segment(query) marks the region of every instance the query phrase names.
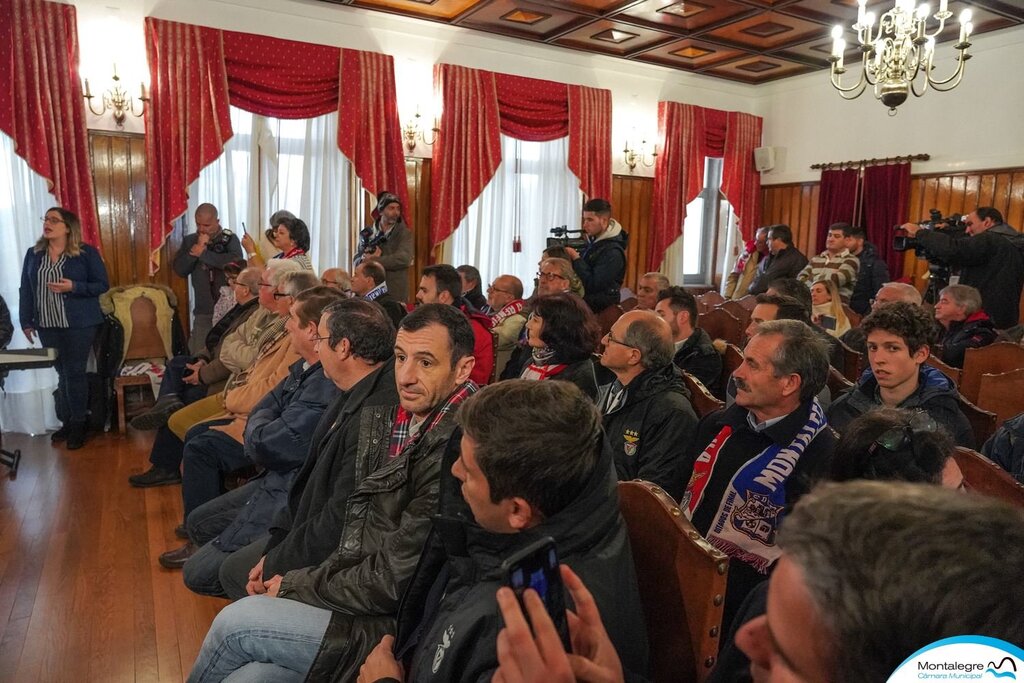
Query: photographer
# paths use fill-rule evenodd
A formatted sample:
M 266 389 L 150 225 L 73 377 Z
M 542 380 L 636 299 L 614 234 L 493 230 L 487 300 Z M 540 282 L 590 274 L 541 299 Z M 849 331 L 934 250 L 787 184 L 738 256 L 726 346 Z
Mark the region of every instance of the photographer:
M 995 326 L 1002 330 L 1018 324 L 1021 289 L 1024 284 L 1024 237 L 1013 228 L 1003 223 L 1003 217 L 999 211 L 991 207 L 979 207 L 964 218 L 967 237 L 957 237 L 946 232 L 943 224 L 937 224 L 935 230 L 922 229 L 921 225 L 908 223 L 901 226 L 928 255 L 928 260 L 940 260 L 960 269 L 959 284 L 972 286 L 980 291 L 984 310 L 988 312 Z
M 410 301 L 409 292 L 408 272 L 414 257 L 414 238 L 412 232 L 403 219 L 403 207 L 397 195 L 385 191 L 378 194 L 378 204 L 372 213 L 374 223 L 360 231 L 360 240 L 354 265 L 357 266 L 365 260 L 376 261 L 385 268 L 387 288 L 390 295 L 402 302 Z
M 243 259 L 242 248 L 238 238 L 230 231 L 222 228 L 219 222 L 217 207 L 208 203 L 202 203 L 195 211 L 196 232 L 185 236 L 174 260 L 173 269 L 180 277 L 190 277 L 193 291 L 193 320 L 189 341 L 190 352 L 197 355 L 204 347 L 206 337 L 212 327 L 214 304 L 222 288 L 227 282 L 223 269 L 227 264 Z
M 611 217 L 611 204 L 603 199 L 592 199 L 584 204 L 582 229 L 586 236 L 586 245 L 579 252 L 571 247 L 566 249 L 575 272 L 579 277 L 585 289 L 584 300 L 596 315 L 610 306 L 618 304 L 620 299 L 620 291 L 626 270 L 625 250 L 628 243 L 628 235 L 619 223 Z

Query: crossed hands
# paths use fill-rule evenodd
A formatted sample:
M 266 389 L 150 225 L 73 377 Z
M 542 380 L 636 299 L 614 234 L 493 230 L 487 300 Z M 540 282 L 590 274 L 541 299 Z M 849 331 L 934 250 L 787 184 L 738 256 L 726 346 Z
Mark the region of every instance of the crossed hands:
M 275 575 L 268 580 L 264 581 L 263 576 L 263 569 L 266 556 L 264 555 L 254 567 L 249 572 L 246 588 L 248 595 L 266 595 L 270 597 L 277 597 L 279 592 L 282 580 L 282 575 Z

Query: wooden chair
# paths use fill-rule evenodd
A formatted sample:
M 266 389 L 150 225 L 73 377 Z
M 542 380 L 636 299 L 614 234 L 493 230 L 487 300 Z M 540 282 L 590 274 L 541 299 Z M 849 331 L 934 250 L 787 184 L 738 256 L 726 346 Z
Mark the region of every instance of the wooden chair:
M 968 488 L 981 494 L 1000 499 L 1019 507 L 1024 508 L 1024 486 L 1011 475 L 982 454 L 973 450 L 957 446 L 954 457 L 964 476 L 965 483 Z
M 602 310 L 596 317 L 602 337 L 609 332 L 614 324 L 623 313 L 622 306 L 615 304 Z
M 982 409 L 967 399 L 962 393 L 958 393 L 958 406 L 967 418 L 972 428 L 978 448 L 987 441 L 994 433 L 997 427 L 997 415 L 993 412 Z
M 719 384 L 721 388 L 721 394 L 718 398 L 724 399 L 729 379 L 732 374 L 743 362 L 743 352 L 737 345 L 731 344 L 727 344 L 724 351 L 722 361 L 722 371 L 721 380 Z
M 651 658 L 650 671 L 654 683 L 700 683 L 706 679 L 717 659 L 729 562 L 728 557 L 703 539 L 671 498 L 657 486 L 644 481 L 619 482 L 620 509 L 629 533 L 641 599 L 646 619 Z
M 709 310 L 713 309 L 727 300 L 716 290 L 712 290 L 706 292 L 698 297 L 697 298 L 704 302 L 707 306 Z
M 706 331 L 712 339 L 723 339 L 728 343 L 737 345 L 742 344 L 745 326 L 733 315 L 720 307 L 698 315 L 698 326 Z
M 156 308 L 152 301 L 142 295 L 132 301 L 130 308 L 132 331 L 130 339 L 125 340 L 126 349 L 124 355 L 124 364 L 146 360 L 166 360 L 166 349 L 157 329 Z M 125 390 L 129 387 L 139 387 L 144 398 L 142 403 L 143 409 L 153 402 L 146 400 L 151 397 L 151 381 L 148 375 L 122 376 L 118 374 L 114 379 L 118 425 L 118 429 L 121 434 L 126 434 L 126 421 L 141 411 L 129 411 L 126 406 Z
M 995 413 L 997 417 L 997 425 L 1014 416 L 1024 411 L 1024 368 L 997 374 L 983 374 L 980 379 L 979 392 L 977 403 L 979 408 Z
M 962 370 L 953 367 L 946 364 L 934 355 L 929 355 L 926 361 L 926 363 L 939 370 L 950 379 L 951 379 L 958 388 L 960 387 L 962 375 Z
M 969 400 L 977 403 L 982 374 L 997 374 L 1019 369 L 1024 367 L 1024 347 L 1011 342 L 997 342 L 984 347 L 966 350 L 960 390 Z
M 691 403 L 698 418 L 703 418 L 704 416 L 721 409 L 725 407 L 725 402 L 713 396 L 700 380 L 686 371 L 682 372 L 684 384 L 690 393 L 691 397 Z
M 848 305 L 844 303 L 842 306 L 843 311 L 850 323 L 851 327 L 859 327 L 862 317 L 861 315 L 856 312 Z
M 733 300 L 728 300 L 716 307 L 728 312 L 740 321 L 744 331 L 749 324 L 752 311 L 744 307 L 739 301 Z
M 856 384 L 847 379 L 840 371 L 829 365 L 829 372 L 827 380 L 827 386 L 829 387 L 833 401 L 851 388 Z
M 736 300 L 740 304 L 749 311 L 753 311 L 757 304 L 756 299 L 756 295 L 748 294 Z
M 837 341 L 843 353 L 843 366 L 842 373 L 845 378 L 854 383 L 858 381 L 864 368 L 864 355 L 852 349 L 841 341 Z
M 492 329 L 490 332 L 492 343 L 492 369 L 488 381 L 489 384 L 493 384 L 497 379 L 499 374 L 498 359 L 498 348 L 499 340 L 497 331 Z

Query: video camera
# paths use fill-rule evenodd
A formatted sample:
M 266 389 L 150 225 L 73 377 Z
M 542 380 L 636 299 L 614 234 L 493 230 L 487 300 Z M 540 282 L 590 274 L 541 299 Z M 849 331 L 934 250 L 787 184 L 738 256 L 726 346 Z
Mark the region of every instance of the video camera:
M 900 252 L 913 249 L 917 257 L 928 261 L 929 267 L 929 282 L 924 297 L 926 303 L 935 303 L 938 299 L 938 293 L 948 285 L 952 272 L 951 264 L 929 253 L 919 242 L 916 238 L 911 236 L 900 226 L 895 226 L 893 230 L 897 233 L 893 236 L 893 250 Z M 953 237 L 961 236 L 966 233 L 966 225 L 961 214 L 954 214 L 944 217 L 938 209 L 933 208 L 929 211 L 930 220 L 917 223 L 922 229 L 933 230 L 941 230 Z
M 213 253 L 222 254 L 227 253 L 229 250 L 231 237 L 233 236 L 233 232 L 226 228 L 222 228 L 217 233 L 212 236 L 207 244 L 207 249 Z
M 586 244 L 586 239 L 582 237 L 569 237 L 569 235 L 583 235 L 583 229 L 572 230 L 568 229 L 566 225 L 553 227 L 549 232 L 553 236 L 546 239 L 546 248 L 559 247 L 567 247 L 579 250 L 583 248 Z

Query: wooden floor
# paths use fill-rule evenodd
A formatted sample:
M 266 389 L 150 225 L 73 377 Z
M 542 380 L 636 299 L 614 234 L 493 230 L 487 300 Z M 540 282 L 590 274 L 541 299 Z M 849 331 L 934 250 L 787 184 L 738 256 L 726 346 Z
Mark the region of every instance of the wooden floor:
M 6 450 L 20 449 L 23 455 L 17 479 L 0 478 L 0 682 L 131 681 L 180 681 L 186 678 L 211 621 L 227 601 L 197 596 L 182 585 L 181 572 L 162 569 L 156 561 L 159 554 L 182 543 L 172 534 L 182 515 L 180 485 L 141 490 L 129 487 L 125 478 L 146 468 L 152 433 L 94 437 L 83 449 L 73 452 L 51 447 L 48 438 L 13 434 L 3 437 Z

